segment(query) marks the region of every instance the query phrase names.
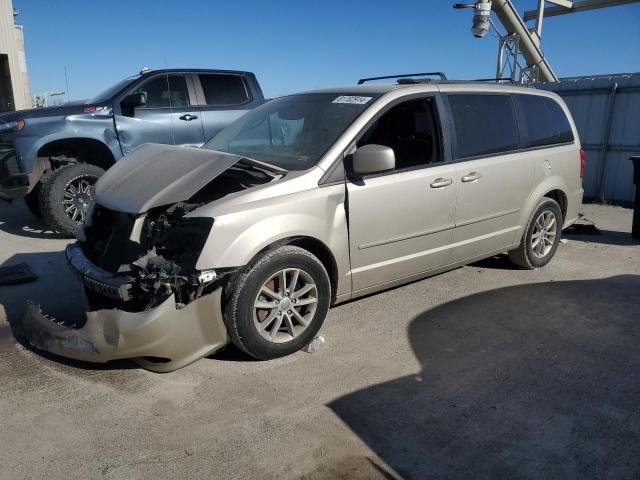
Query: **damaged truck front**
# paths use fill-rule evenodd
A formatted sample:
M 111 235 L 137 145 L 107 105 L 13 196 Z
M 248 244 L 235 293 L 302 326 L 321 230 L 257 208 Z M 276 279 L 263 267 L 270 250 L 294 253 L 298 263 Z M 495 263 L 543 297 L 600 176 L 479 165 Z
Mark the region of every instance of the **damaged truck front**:
M 196 265 L 214 222 L 214 218 L 197 216 L 197 209 L 229 194 L 279 179 L 286 171 L 232 154 L 208 150 L 152 144 L 142 146 L 119 162 L 102 177 L 95 186 L 95 201 L 90 207 L 84 229 L 79 233 L 79 241 L 66 247 L 66 256 L 72 271 L 82 280 L 90 309 L 82 326 L 64 324 L 43 314 L 37 305 L 30 305 L 23 323 L 23 331 L 34 347 L 75 359 L 100 362 L 129 357 L 151 371 L 172 371 L 214 352 L 229 342 L 222 314 L 221 301 L 223 286 L 236 269 L 198 270 Z

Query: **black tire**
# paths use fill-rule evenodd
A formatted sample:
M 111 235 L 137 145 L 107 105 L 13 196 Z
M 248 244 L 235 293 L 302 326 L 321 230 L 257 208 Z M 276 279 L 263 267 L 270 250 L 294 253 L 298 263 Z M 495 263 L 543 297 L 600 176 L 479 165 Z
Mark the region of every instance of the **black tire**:
M 70 237 L 74 236 L 79 224 L 77 220 L 75 221 L 66 214 L 63 202 L 65 190 L 70 183 L 85 179 L 89 184 L 94 184 L 101 175 L 104 174 L 104 170 L 96 166 L 88 164 L 72 164 L 57 169 L 47 176 L 42 185 L 42 189 L 40 195 L 40 208 L 44 220 L 51 230 Z
M 319 331 L 324 321 L 330 305 L 331 289 L 329 277 L 323 265 L 313 254 L 299 247 L 285 245 L 265 253 L 244 271 L 234 282 L 234 287 L 226 306 L 224 320 L 233 343 L 251 356 L 264 360 L 281 357 L 296 352 L 310 343 Z M 267 340 L 259 332 L 254 321 L 254 303 L 261 288 L 271 277 L 283 269 L 299 269 L 308 274 L 316 286 L 317 300 L 313 316 L 304 330 L 290 340 L 279 343 Z M 283 322 L 283 329 L 287 329 Z
M 510 261 L 517 266 L 526 269 L 530 269 L 541 268 L 550 262 L 556 251 L 560 241 L 563 222 L 563 216 L 560 207 L 556 201 L 548 197 L 544 197 L 537 206 L 528 222 L 522 237 L 519 247 L 513 250 L 508 253 Z M 532 237 L 536 228 L 536 223 L 542 214 L 548 212 L 555 216 L 556 231 L 555 236 L 548 252 L 541 256 L 535 253 L 532 246 Z
M 39 181 L 33 189 L 24 198 L 25 203 L 30 213 L 39 219 L 43 218 L 41 209 L 40 208 L 40 194 L 42 187 L 42 183 Z

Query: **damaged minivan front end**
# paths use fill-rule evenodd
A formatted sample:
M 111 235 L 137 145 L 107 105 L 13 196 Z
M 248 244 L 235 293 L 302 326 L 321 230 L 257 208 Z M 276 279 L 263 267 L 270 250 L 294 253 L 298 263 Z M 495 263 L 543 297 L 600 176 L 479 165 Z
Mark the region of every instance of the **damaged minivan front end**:
M 83 325 L 68 325 L 46 316 L 37 305 L 30 305 L 22 325 L 23 332 L 34 347 L 67 357 L 85 361 L 102 362 L 117 359 L 132 359 L 149 370 L 164 372 L 175 370 L 216 351 L 228 343 L 229 339 L 223 319 L 221 302 L 223 288 L 237 269 L 233 268 L 198 270 L 196 266 L 214 223 L 215 219 L 193 213 L 200 207 L 232 193 L 273 181 L 281 177 L 283 172 L 239 156 L 209 150 L 148 144 L 122 159 L 98 181 L 84 227 L 77 242 L 66 248 L 67 261 L 72 271 L 82 282 L 90 310 Z

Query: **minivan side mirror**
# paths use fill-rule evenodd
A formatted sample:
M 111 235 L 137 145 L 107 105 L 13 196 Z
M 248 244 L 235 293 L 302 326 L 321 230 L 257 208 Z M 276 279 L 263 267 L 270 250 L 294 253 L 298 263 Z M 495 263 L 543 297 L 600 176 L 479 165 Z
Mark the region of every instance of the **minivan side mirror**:
M 352 163 L 353 172 L 357 174 L 371 174 L 391 170 L 395 168 L 395 155 L 393 150 L 386 146 L 374 144 L 370 144 L 358 148 L 353 155 L 353 165 Z
M 126 96 L 124 98 L 121 102 L 121 107 L 131 109 L 137 107 L 143 106 L 147 104 L 147 97 L 146 93 L 142 92 L 136 92 L 138 93 L 133 93 Z

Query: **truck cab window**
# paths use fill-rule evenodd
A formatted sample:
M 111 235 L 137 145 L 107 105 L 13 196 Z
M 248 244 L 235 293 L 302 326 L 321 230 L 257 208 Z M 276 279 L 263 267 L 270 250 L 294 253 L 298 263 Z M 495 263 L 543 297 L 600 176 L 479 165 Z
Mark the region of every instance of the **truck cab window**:
M 428 165 L 442 161 L 439 145 L 439 138 L 434 106 L 432 100 L 424 98 L 405 102 L 393 107 L 381 116 L 358 141 L 357 147 L 372 144 L 376 144 L 386 146 L 394 150 L 396 163 L 396 170 Z
M 147 81 L 137 89 L 135 93 L 145 92 L 147 97 L 147 104 L 143 107 L 137 108 L 177 108 L 189 106 L 189 99 L 186 81 L 184 75 L 161 75 Z

